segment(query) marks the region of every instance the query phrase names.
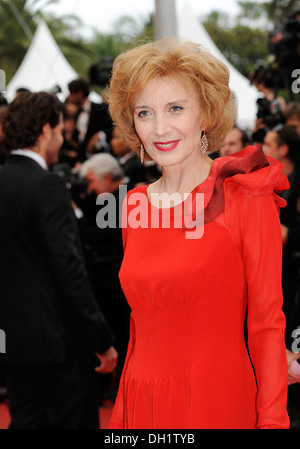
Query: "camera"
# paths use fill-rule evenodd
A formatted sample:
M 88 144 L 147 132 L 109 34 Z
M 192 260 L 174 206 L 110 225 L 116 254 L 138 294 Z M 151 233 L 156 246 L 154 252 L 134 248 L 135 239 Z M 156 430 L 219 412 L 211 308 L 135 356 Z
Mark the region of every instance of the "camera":
M 65 183 L 66 187 L 70 194 L 72 198 L 76 203 L 76 198 L 83 198 L 87 193 L 87 183 L 86 179 L 81 177 L 78 170 L 71 168 L 69 164 L 65 163 L 58 163 L 51 166 L 51 171 L 55 174 L 61 177 Z
M 89 67 L 89 77 L 90 83 L 91 85 L 95 85 L 101 87 L 105 87 L 108 83 L 110 79 L 111 75 L 114 58 L 112 57 L 104 57 L 97 63 Z
M 284 122 L 284 119 L 279 102 L 275 99 L 270 101 L 265 98 L 258 98 L 257 101 L 257 118 L 262 118 L 264 123 L 269 129 L 273 129 Z

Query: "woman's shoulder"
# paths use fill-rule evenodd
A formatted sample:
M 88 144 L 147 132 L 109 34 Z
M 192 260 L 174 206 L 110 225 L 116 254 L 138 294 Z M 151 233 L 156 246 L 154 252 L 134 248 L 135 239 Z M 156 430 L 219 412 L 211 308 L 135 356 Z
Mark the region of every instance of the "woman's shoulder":
M 264 154 L 261 145 L 256 146 L 249 146 L 243 150 L 226 157 L 220 158 L 217 177 L 221 177 L 224 183 L 223 187 L 225 191 L 231 189 L 235 191 L 237 195 L 258 195 L 279 194 L 283 191 L 289 188 L 289 182 L 287 177 L 282 173 L 283 165 L 282 163 Z M 282 207 L 285 205 L 285 201 L 278 197 L 278 205 Z
M 256 146 L 258 147 L 250 146 L 229 156 L 219 158 L 214 160 L 213 166 L 209 181 L 209 189 L 207 189 L 207 203 L 205 200 L 205 207 L 206 221 L 209 222 L 215 219 L 224 211 L 231 209 L 240 209 L 239 205 L 244 209 L 254 198 L 272 196 L 277 207 L 284 207 L 287 203 L 277 194 L 289 188 L 289 183 L 286 176 L 282 174 L 283 164 L 275 160 L 264 155 L 261 145 Z

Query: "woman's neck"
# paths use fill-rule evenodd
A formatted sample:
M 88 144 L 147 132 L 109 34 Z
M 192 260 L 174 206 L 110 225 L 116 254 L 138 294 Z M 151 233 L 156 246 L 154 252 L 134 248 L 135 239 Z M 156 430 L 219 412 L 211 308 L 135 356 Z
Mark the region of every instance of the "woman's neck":
M 172 167 L 162 167 L 162 177 L 158 181 L 156 187 L 159 194 L 165 192 L 171 194 L 176 192 L 181 194 L 182 196 L 186 193 L 190 192 L 207 178 L 210 172 L 213 163 L 212 159 L 205 155 L 200 158 L 192 164 L 183 164 L 178 167 L 170 166 Z

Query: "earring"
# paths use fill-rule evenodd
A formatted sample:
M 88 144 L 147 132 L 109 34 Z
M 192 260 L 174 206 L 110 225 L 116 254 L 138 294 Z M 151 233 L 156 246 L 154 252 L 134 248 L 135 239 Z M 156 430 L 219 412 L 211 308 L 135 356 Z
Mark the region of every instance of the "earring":
M 203 132 L 200 141 L 200 153 L 204 155 L 208 149 L 209 144 L 208 141 L 207 137 L 204 130 Z
M 144 148 L 142 144 L 141 143 L 140 150 L 140 158 L 142 164 L 144 161 Z

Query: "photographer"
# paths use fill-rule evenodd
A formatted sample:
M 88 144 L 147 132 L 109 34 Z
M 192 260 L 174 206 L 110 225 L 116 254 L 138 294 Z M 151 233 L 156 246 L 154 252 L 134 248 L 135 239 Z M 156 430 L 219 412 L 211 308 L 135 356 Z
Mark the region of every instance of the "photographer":
M 259 64 L 257 68 L 250 74 L 250 81 L 263 96 L 257 100 L 257 119 L 252 134 L 252 141 L 255 142 L 262 143 L 267 132 L 272 130 L 276 130 L 280 128 L 284 122 L 284 118 L 283 113 L 287 105 L 283 97 L 276 96 L 274 89 L 274 81 L 271 70 L 263 64 Z
M 269 131 L 265 137 L 263 147 L 264 153 L 283 163 L 283 172 L 288 178 L 291 187 L 280 195 L 287 201 L 287 205 L 281 212 L 280 218 L 281 222 L 283 246 L 283 270 L 282 277 L 284 301 L 283 310 L 287 316 L 293 304 L 298 285 L 298 272 L 300 264 L 298 253 L 300 249 L 300 212 L 299 208 L 300 194 L 300 168 L 299 164 L 300 154 L 300 137 L 294 129 L 285 126 L 277 131 Z
M 82 162 L 87 159 L 87 153 L 101 152 L 101 150 L 108 151 L 108 144 L 111 138 L 112 123 L 108 113 L 108 107 L 106 103 L 95 103 L 89 99 L 90 89 L 90 85 L 88 81 L 82 78 L 78 78 L 69 83 L 68 88 L 70 92 L 66 102 L 75 104 L 78 108 L 78 114 L 76 118 L 76 128 L 78 132 L 78 139 L 80 151 L 80 159 Z M 100 130 L 103 132 L 99 134 Z
M 281 27 L 276 29 L 270 33 L 268 43 L 270 54 L 269 59 L 273 61 L 269 66 L 259 63 L 257 67 L 250 75 L 250 81 L 264 97 L 257 99 L 258 110 L 257 113 L 257 119 L 253 133 L 253 141 L 261 143 L 269 130 L 278 130 L 281 124 L 285 123 L 284 115 L 286 107 L 286 101 L 281 97 L 276 94 L 280 88 L 285 91 L 288 103 L 294 101 L 295 92 L 292 87 L 294 83 L 293 82 L 292 74 L 295 69 L 299 69 L 300 65 L 300 9 L 292 12 Z

